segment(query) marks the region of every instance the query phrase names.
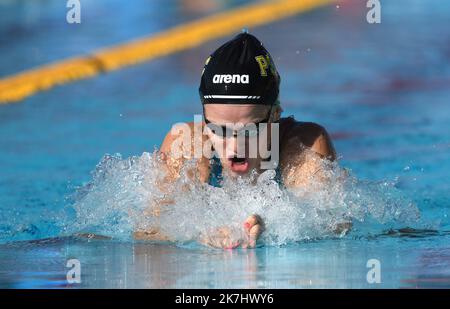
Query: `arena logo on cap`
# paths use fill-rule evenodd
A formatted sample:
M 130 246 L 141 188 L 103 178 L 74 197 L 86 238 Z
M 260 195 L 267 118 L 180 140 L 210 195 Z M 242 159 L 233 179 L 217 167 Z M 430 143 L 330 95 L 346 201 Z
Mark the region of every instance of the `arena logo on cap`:
M 237 83 L 248 84 L 249 82 L 249 75 L 244 74 L 244 75 L 235 74 L 231 75 L 232 74 L 225 74 L 221 75 L 219 74 L 215 74 L 213 78 L 213 83 L 217 84 L 218 83 L 230 83 L 234 84 Z

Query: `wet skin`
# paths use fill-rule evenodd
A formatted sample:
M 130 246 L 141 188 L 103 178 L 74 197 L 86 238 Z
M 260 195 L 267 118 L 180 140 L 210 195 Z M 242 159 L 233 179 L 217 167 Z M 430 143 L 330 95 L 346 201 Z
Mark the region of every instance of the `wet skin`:
M 221 127 L 226 124 L 246 124 L 257 123 L 267 119 L 269 123 L 279 121 L 279 165 L 283 182 L 286 187 L 294 187 L 307 186 L 311 175 L 319 175 L 322 165 L 318 162 L 317 157 L 335 160 L 336 154 L 329 135 L 323 127 L 317 124 L 309 122 L 299 122 L 291 118 L 281 118 L 281 108 L 277 106 L 272 107 L 268 106 L 245 104 L 239 105 L 233 104 L 206 104 L 204 108 L 204 116 L 208 122 Z M 210 141 L 215 149 L 224 149 L 219 154 L 223 172 L 231 177 L 246 176 L 254 169 L 258 174 L 264 171 L 259 168 L 263 159 L 259 156 L 250 159 L 247 152 L 244 158 L 237 159 L 237 138 L 226 138 L 216 135 L 211 130 L 205 129 L 206 134 L 201 135 L 202 143 Z M 259 215 L 252 213 L 243 224 L 243 228 L 247 237 L 239 240 L 230 240 L 230 232 L 226 227 L 219 229 L 215 235 L 210 235 L 201 241 L 213 247 L 232 248 L 241 247 L 246 248 L 255 246 L 257 239 L 264 229 L 264 225 Z M 168 175 L 165 180 L 168 184 L 178 177 L 183 162 L 190 158 L 174 158 L 172 151 L 172 145 L 180 136 L 168 132 L 160 148 L 161 156 L 166 164 Z M 208 181 L 210 170 L 210 160 L 203 156 L 197 163 L 197 173 L 193 173 L 204 183 Z M 156 230 L 151 231 L 137 231 L 134 236 L 139 239 L 167 239 Z M 190 122 L 189 126 L 194 133 L 194 125 L 200 125 L 202 130 L 205 123 L 197 124 Z M 306 151 L 316 154 L 316 158 L 304 155 Z M 268 127 L 268 140 L 270 141 L 271 131 Z M 170 204 L 170 201 L 162 201 L 162 203 Z M 194 154 L 193 147 L 190 152 Z M 239 126 L 232 128 L 237 130 Z

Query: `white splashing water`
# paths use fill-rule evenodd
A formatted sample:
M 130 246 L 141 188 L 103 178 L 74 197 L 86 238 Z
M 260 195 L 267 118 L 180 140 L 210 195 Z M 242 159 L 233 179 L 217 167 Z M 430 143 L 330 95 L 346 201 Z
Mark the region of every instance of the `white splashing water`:
M 71 233 L 79 232 L 101 234 L 124 240 L 132 239 L 134 230 L 158 227 L 162 233 L 177 242 L 198 241 L 218 228 L 227 226 L 236 238 L 243 237 L 243 222 L 250 214 L 257 214 L 262 218 L 266 228 L 261 237 L 261 243 L 268 245 L 278 245 L 305 240 L 341 236 L 336 234 L 336 227 L 345 222 L 353 222 L 352 235 L 361 236 L 379 233 L 386 228 L 411 226 L 418 221 L 419 213 L 417 207 L 389 182 L 376 183 L 359 181 L 335 163 L 323 161 L 323 165 L 329 180 L 327 185 L 312 182 L 308 188 L 292 190 L 281 187 L 274 179 L 275 171 L 267 171 L 258 177 L 256 184 L 249 178 L 225 179 L 221 188 L 190 180 L 185 171 L 196 163 L 188 161 L 179 178 L 173 185 L 170 196 L 163 193 L 155 184 L 165 176 L 156 153 L 145 153 L 141 156 L 122 159 L 120 155 L 105 155 L 93 172 L 93 180 L 78 190 L 75 196 L 74 208 L 76 212 L 76 222 L 65 229 Z M 173 198 L 174 203 L 163 207 L 159 217 L 150 215 L 155 199 Z

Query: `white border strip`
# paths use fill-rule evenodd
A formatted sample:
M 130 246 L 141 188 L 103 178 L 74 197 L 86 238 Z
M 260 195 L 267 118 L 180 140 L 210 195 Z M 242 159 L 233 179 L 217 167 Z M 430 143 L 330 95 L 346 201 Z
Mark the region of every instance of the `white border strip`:
M 261 97 L 259 96 L 255 96 L 237 95 L 205 95 L 204 98 L 207 99 L 211 98 L 216 99 L 258 99 Z

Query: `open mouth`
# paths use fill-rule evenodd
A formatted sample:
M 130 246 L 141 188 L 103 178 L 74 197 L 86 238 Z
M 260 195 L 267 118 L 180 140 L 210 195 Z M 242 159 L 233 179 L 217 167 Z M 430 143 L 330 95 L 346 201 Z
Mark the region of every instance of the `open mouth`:
M 231 170 L 234 172 L 240 173 L 244 173 L 248 171 L 249 167 L 249 163 L 247 159 L 246 158 L 242 158 L 232 157 L 234 158 L 230 158 L 229 160 L 231 164 Z
M 242 164 L 246 162 L 247 161 L 246 158 L 234 158 L 230 159 L 233 163 L 238 164 Z

